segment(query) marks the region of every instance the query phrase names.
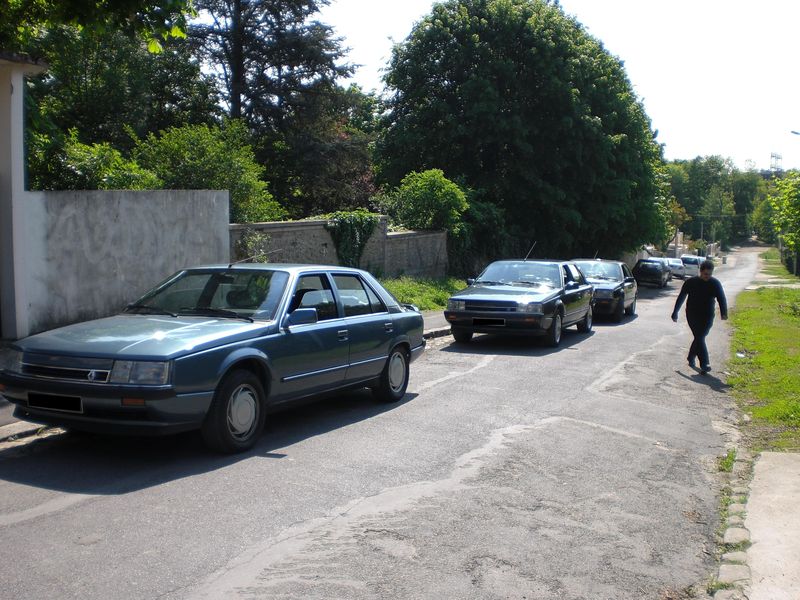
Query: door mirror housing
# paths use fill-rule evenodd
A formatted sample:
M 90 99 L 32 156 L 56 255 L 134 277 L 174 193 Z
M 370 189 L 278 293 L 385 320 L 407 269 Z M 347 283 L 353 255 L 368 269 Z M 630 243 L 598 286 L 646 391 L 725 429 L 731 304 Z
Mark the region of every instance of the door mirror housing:
M 574 281 L 570 281 L 566 283 L 565 288 L 565 289 L 569 290 L 573 290 L 578 288 L 580 285 L 578 282 Z
M 284 327 L 287 329 L 292 326 L 317 323 L 318 319 L 317 309 L 313 308 L 298 308 L 284 318 Z
M 466 282 L 469 287 L 475 283 L 475 279 L 473 278 L 469 278 L 465 280 L 467 281 Z

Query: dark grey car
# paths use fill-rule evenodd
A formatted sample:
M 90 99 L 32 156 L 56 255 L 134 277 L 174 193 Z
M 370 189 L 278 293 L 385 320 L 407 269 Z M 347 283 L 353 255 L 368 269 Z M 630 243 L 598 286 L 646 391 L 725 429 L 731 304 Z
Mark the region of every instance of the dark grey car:
M 587 279 L 594 287 L 594 308 L 595 314 L 610 314 L 615 321 L 620 322 L 625 314 L 630 315 L 635 315 L 638 295 L 638 285 L 629 268 L 624 262 L 596 259 L 574 259 L 574 261 L 584 274 Z
M 422 316 L 415 308 L 402 305 L 367 272 L 343 267 L 245 264 L 194 268 L 180 271 L 127 307 L 123 314 L 64 327 L 17 341 L 6 354 L 5 366 L 0 372 L 0 392 L 16 405 L 15 416 L 26 420 L 103 433 L 169 433 L 200 428 L 208 445 L 225 453 L 252 448 L 263 428 L 267 411 L 297 399 L 344 388 L 371 387 L 378 399 L 392 403 L 403 397 L 408 383 L 409 365 L 424 349 Z
M 560 342 L 563 328 L 575 324 L 581 332 L 591 332 L 593 286 L 588 283 L 578 267 L 573 262 L 544 260 L 505 260 L 491 263 L 468 287 L 450 298 L 445 316 L 449 323 L 455 340 L 462 343 L 470 341 L 474 333 L 513 334 L 544 336 L 550 345 L 557 346 Z

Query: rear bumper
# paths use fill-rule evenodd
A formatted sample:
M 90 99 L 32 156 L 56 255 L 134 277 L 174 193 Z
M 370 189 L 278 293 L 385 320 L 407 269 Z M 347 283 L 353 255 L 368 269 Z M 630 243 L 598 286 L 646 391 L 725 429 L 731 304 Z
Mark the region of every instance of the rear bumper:
M 59 426 L 99 433 L 141 435 L 165 435 L 199 428 L 211 403 L 213 391 L 178 395 L 172 387 L 149 388 L 130 386 L 109 386 L 70 384 L 61 384 L 54 382 L 40 382 L 31 378 L 17 377 L 4 373 L 0 380 L 3 386 L 2 395 L 10 402 L 16 405 L 14 416 L 21 419 L 49 425 Z M 137 400 L 140 405 L 123 406 L 123 398 Z
M 507 313 L 486 313 L 462 311 L 445 311 L 445 317 L 452 327 L 477 333 L 493 333 L 507 335 L 544 335 L 550 327 L 553 319 L 552 315 L 519 314 Z

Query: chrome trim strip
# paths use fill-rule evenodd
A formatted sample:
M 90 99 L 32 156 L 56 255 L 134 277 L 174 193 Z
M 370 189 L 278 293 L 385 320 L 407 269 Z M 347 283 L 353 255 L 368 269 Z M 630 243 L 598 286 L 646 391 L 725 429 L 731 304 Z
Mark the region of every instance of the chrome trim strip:
M 349 365 L 351 367 L 355 366 L 359 366 L 375 362 L 384 361 L 388 359 L 388 355 L 386 356 L 382 356 L 365 360 L 354 362 Z
M 103 369 L 80 368 L 68 367 L 59 367 L 29 363 L 21 363 L 22 375 L 33 378 L 94 384 L 105 384 L 110 380 L 111 370 Z M 27 366 L 33 369 L 44 369 L 54 371 L 62 371 L 83 373 L 87 374 L 85 377 L 72 377 L 66 375 L 60 377 L 28 372 L 24 371 Z M 88 373 L 93 371 L 100 375 L 105 375 L 105 379 L 98 379 L 92 380 L 88 378 Z
M 348 368 L 348 365 L 342 365 L 325 369 L 288 376 L 282 378 L 281 381 L 286 382 L 304 378 L 322 374 L 336 371 L 346 369 Z

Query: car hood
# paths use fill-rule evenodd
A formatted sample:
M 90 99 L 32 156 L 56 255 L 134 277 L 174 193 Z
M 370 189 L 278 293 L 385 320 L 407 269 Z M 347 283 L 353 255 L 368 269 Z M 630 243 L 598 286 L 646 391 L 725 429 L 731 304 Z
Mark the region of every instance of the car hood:
M 67 326 L 38 334 L 19 341 L 15 345 L 24 351 L 31 352 L 100 357 L 143 358 L 168 359 L 220 345 L 262 335 L 275 326 L 274 322 L 257 321 L 253 323 L 241 320 L 200 317 L 174 317 L 155 315 L 118 315 Z
M 455 294 L 452 298 L 459 300 L 478 300 L 485 301 L 498 300 L 532 302 L 543 302 L 552 298 L 559 294 L 559 289 L 546 286 L 537 287 L 501 285 L 481 285 L 477 286 L 473 285 Z

